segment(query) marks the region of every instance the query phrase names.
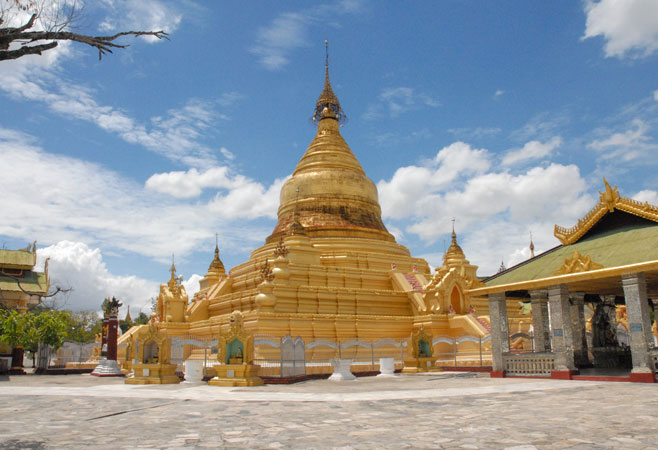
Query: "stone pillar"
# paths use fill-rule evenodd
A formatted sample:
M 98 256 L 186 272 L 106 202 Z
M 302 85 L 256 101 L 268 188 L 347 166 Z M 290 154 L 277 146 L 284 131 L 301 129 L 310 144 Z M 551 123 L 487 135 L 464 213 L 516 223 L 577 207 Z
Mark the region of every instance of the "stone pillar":
M 503 357 L 503 353 L 509 352 L 510 348 L 509 337 L 509 329 L 505 293 L 489 294 L 489 306 L 491 330 L 492 352 L 492 377 L 503 377 L 505 368 Z
M 584 305 L 584 298 L 585 294 L 582 291 L 577 293 L 569 293 L 569 297 L 571 302 L 570 311 L 570 315 L 573 333 L 574 362 L 577 367 L 588 366 L 589 364 L 585 322 Z
M 644 273 L 637 273 L 635 274 L 627 274 L 622 276 L 622 284 L 624 292 L 630 335 L 630 343 L 633 367 L 631 374 L 631 381 L 641 381 L 654 382 L 654 377 L 652 363 L 649 352 L 649 346 L 653 341 L 652 337 L 646 288 L 646 281 Z
M 549 287 L 548 292 L 550 307 L 552 334 L 553 350 L 555 357 L 555 370 L 558 374 L 553 376 L 559 378 L 571 379 L 571 373 L 575 370 L 573 340 L 573 330 L 571 324 L 570 307 L 568 289 L 567 285 L 563 284 Z M 559 373 L 569 373 L 567 375 L 560 375 Z
M 112 312 L 108 319 L 107 347 L 107 360 L 117 360 L 117 351 L 118 329 L 119 322 L 118 317 L 118 312 Z
M 107 313 L 104 313 L 104 315 L 102 323 L 102 328 L 101 335 L 102 333 L 101 352 L 101 357 L 106 357 L 107 355 L 107 343 L 109 327 L 109 317 Z
M 550 352 L 551 348 L 550 339 L 550 333 L 548 309 L 548 292 L 543 290 L 541 291 L 530 291 L 532 311 L 534 340 L 535 352 Z

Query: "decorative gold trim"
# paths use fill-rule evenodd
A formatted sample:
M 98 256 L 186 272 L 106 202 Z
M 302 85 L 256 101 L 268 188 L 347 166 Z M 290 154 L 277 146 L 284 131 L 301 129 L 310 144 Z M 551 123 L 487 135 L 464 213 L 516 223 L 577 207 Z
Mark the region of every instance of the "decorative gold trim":
M 569 245 L 575 243 L 582 237 L 602 218 L 609 212 L 613 212 L 615 209 L 644 218 L 658 223 L 658 207 L 645 202 L 644 203 L 625 197 L 620 196 L 616 185 L 613 189 L 604 177 L 605 192 L 599 192 L 600 196 L 599 203 L 582 218 L 581 218 L 575 226 L 569 229 L 556 225 L 554 229 L 554 236 L 564 245 Z
M 604 266 L 600 264 L 593 262 L 589 256 L 584 256 L 579 254 L 578 250 L 575 250 L 571 258 L 566 258 L 563 265 L 559 269 L 554 272 L 554 275 L 559 275 L 583 272 L 594 270 L 602 269 Z
M 658 260 L 614 267 L 604 268 L 596 270 L 553 276 L 534 280 L 530 280 L 473 289 L 466 291 L 466 293 L 475 297 L 510 291 L 545 289 L 550 286 L 594 280 L 599 280 L 616 277 L 626 274 L 652 271 L 653 272 L 658 272 Z

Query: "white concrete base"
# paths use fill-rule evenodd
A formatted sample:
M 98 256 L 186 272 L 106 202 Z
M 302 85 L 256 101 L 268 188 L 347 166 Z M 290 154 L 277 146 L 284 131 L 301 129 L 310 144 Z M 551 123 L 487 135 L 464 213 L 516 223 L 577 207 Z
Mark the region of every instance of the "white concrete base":
M 350 368 L 353 361 L 352 359 L 332 359 L 331 362 L 333 369 L 333 374 L 329 378 L 329 380 L 336 381 L 351 381 L 356 379 L 355 375 L 351 373 Z
M 92 371 L 91 375 L 104 377 L 105 376 L 119 376 L 123 377 L 124 374 L 119 367 L 117 361 L 115 360 L 102 359 L 96 368 Z
M 380 373 L 377 377 L 389 377 L 396 376 L 399 374 L 395 374 L 394 358 L 380 358 L 379 364 L 380 368 Z
M 203 361 L 199 360 L 186 360 L 184 364 L 184 373 L 185 379 L 184 383 L 193 384 L 199 384 L 203 383 Z

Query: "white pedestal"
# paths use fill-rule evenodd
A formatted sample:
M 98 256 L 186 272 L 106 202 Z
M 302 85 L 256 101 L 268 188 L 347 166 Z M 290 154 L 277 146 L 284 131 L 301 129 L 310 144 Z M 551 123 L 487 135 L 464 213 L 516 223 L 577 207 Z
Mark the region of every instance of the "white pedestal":
M 118 365 L 117 361 L 115 360 L 102 359 L 98 365 L 90 375 L 105 377 L 106 376 L 119 376 L 123 377 L 124 375 Z
M 353 359 L 332 359 L 331 362 L 333 369 L 333 374 L 329 378 L 329 380 L 336 381 L 351 381 L 357 378 L 351 373 L 350 369 Z
M 380 368 L 380 373 L 377 377 L 385 377 L 398 376 L 395 373 L 394 358 L 380 358 L 379 364 Z
M 186 360 L 184 364 L 185 383 L 196 384 L 201 384 L 203 381 L 203 361 L 199 360 Z

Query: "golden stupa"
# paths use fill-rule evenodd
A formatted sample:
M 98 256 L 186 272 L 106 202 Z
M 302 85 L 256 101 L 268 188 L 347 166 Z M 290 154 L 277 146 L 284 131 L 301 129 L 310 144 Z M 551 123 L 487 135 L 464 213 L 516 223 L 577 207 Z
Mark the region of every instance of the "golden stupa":
M 415 357 L 413 339 L 421 333 L 427 340 L 437 336 L 488 335 L 488 308 L 486 299 L 471 299 L 464 291 L 480 286 L 473 267 L 466 259 L 453 231 L 452 244 L 444 256 L 444 263 L 433 276 L 425 259 L 412 257 L 405 246 L 398 244 L 383 224 L 376 186 L 366 175 L 361 165 L 340 133 L 340 125 L 345 115 L 331 86 L 327 63 L 323 90 L 317 101 L 313 118 L 317 123 L 317 132 L 292 174 L 281 189 L 277 224 L 265 244 L 251 253 L 249 260 L 235 267 L 227 274 L 219 257 L 218 247 L 207 274 L 200 282 L 200 290 L 188 304 L 187 295 L 178 295 L 167 285 L 162 285 L 155 320 L 168 335 L 191 335 L 213 337 L 228 330 L 230 314 L 240 310 L 245 330 L 254 334 L 274 337 L 299 336 L 307 343 L 320 340 L 335 342 L 389 340 L 409 341 L 403 350 L 405 365 Z M 317 357 L 332 358 L 331 348 L 307 350 L 307 359 Z M 354 350 L 371 355 L 372 349 L 358 347 Z M 255 359 L 266 358 L 256 349 Z M 441 352 L 440 344 L 435 344 L 434 353 Z

